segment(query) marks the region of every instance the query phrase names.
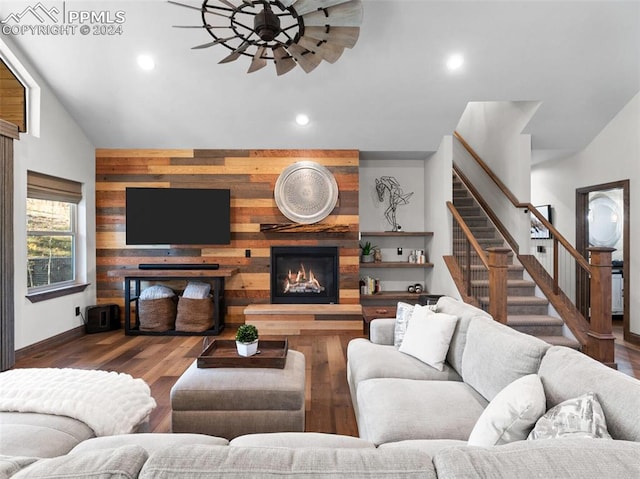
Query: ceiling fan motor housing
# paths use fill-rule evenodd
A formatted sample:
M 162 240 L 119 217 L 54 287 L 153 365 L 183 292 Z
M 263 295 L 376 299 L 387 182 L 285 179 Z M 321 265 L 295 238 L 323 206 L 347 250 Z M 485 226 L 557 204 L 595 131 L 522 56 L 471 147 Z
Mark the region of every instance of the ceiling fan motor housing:
M 264 9 L 255 16 L 254 23 L 254 28 L 259 37 L 264 41 L 267 42 L 273 41 L 280 32 L 281 31 L 280 20 L 277 15 L 274 14 L 268 4 L 266 4 Z

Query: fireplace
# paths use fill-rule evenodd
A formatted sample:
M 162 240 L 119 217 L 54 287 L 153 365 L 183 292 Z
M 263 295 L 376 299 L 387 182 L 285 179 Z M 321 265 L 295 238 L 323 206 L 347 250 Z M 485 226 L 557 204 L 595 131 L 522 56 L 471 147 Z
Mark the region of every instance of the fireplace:
M 271 304 L 298 304 L 302 303 L 315 304 L 327 304 L 338 303 L 338 269 L 338 247 L 315 247 L 304 246 L 300 247 L 271 247 Z

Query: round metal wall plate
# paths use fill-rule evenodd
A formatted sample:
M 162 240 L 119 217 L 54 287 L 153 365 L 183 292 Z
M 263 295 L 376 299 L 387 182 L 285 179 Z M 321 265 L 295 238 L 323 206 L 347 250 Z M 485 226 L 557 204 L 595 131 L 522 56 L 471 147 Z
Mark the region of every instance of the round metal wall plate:
M 304 224 L 310 224 L 318 222 L 327 217 L 336 206 L 338 197 L 338 186 L 332 173 L 324 166 L 312 161 L 301 161 L 289 166 L 281 173 L 276 182 L 274 193 L 276 203 L 280 211 L 289 219 L 294 222 Z

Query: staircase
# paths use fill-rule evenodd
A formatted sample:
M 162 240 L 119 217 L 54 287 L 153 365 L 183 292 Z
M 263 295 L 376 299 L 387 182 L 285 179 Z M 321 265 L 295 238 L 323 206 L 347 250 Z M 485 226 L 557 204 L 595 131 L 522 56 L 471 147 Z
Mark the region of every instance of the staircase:
M 535 282 L 524 279 L 524 269 L 511 251 L 509 255 L 510 263 L 508 267 L 507 294 L 507 325 L 521 332 L 535 336 L 551 344 L 566 346 L 576 349 L 580 349 L 580 343 L 563 335 L 563 320 L 547 315 L 549 303 L 545 298 L 535 296 Z M 453 203 L 476 239 L 484 249 L 492 247 L 508 247 L 486 215 L 458 177 L 454 173 L 453 178 Z M 488 272 L 481 264 L 472 250 L 471 281 L 472 295 L 477 298 L 482 309 L 488 310 L 489 300 L 489 287 Z M 454 239 L 454 254 L 464 248 L 463 240 Z

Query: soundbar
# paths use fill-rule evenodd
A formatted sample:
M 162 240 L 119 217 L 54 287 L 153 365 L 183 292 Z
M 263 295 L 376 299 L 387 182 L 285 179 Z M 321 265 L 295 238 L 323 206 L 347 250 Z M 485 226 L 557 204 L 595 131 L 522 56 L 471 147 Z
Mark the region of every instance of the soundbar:
M 198 264 L 172 263 L 141 263 L 138 267 L 142 270 L 218 270 L 220 266 L 216 263 Z

